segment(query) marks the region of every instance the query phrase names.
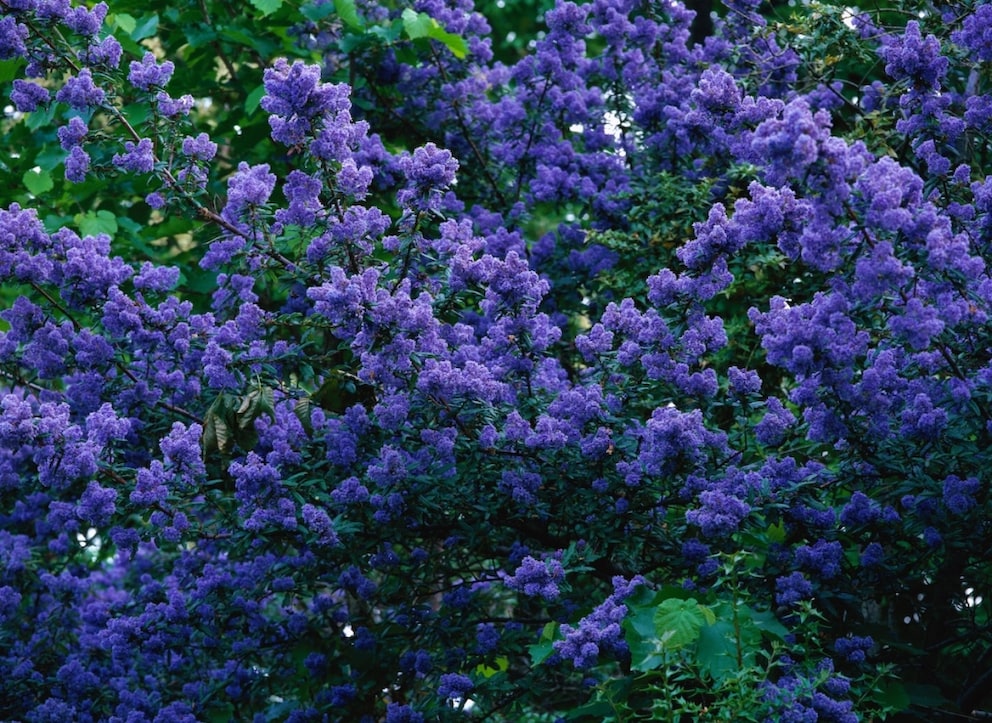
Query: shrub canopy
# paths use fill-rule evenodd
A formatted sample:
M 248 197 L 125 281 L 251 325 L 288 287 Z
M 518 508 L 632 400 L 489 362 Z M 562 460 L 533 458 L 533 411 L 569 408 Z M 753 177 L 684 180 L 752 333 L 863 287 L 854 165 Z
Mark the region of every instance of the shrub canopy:
M 992 5 L 968 1 L 768 7 L 756 0 L 724 2 L 705 38 L 679 2 L 509 2 L 484 16 L 467 0 L 253 0 L 242 15 L 213 0 L 150 9 L 132 0 L 73 6 L 69 0 L 0 0 L 0 80 L 5 96 L 0 217 L 0 718 L 25 721 L 692 720 L 764 721 L 953 720 L 989 709 L 992 386 L 992 177 L 986 177 L 992 127 Z

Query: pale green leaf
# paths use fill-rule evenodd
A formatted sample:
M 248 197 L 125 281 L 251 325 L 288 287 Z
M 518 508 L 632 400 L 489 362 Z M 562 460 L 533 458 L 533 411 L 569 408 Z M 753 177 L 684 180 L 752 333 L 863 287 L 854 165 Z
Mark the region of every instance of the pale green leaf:
M 709 608 L 701 605 L 693 598 L 686 600 L 670 599 L 663 601 L 658 607 L 654 616 L 655 631 L 661 645 L 666 649 L 675 650 L 696 642 L 702 626 L 715 623 L 715 616 Z
M 38 196 L 52 189 L 54 185 L 53 179 L 48 171 L 39 168 L 30 170 L 24 173 L 22 177 L 22 181 L 24 185 L 34 196 Z
M 354 30 L 362 30 L 364 26 L 357 12 L 355 0 L 334 0 L 334 7 L 337 14 L 346 25 Z
M 97 211 L 89 211 L 84 214 L 75 214 L 74 221 L 78 228 L 81 235 L 86 236 L 95 236 L 101 234 L 106 234 L 110 236 L 114 236 L 118 230 L 118 226 L 116 218 L 114 214 L 106 210 L 101 210 Z
M 410 39 L 415 39 L 428 37 L 432 29 L 437 24 L 432 18 L 424 13 L 420 13 L 409 8 L 403 11 L 402 16 L 405 32 Z
M 137 20 L 132 15 L 125 13 L 116 13 L 112 15 L 113 25 L 129 35 L 134 32 L 134 31 L 137 26 Z
M 468 51 L 467 43 L 461 36 L 448 32 L 441 27 L 432 19 L 433 25 L 428 33 L 429 37 L 442 43 L 457 59 L 463 59 L 466 55 Z
M 250 0 L 250 2 L 263 16 L 267 16 L 277 11 L 283 5 L 283 0 Z

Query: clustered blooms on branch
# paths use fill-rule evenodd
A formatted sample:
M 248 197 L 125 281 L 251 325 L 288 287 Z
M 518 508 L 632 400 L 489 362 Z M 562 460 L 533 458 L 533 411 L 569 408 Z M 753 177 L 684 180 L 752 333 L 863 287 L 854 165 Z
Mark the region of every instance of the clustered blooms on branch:
M 179 268 L 122 260 L 111 236 L 50 228 L 38 210 L 15 202 L 0 211 L 0 275 L 13 288 L 0 337 L 0 713 L 23 720 L 189 721 L 210 718 L 415 721 L 460 716 L 463 709 L 568 712 L 611 678 L 691 664 L 678 638 L 689 629 L 725 646 L 700 681 L 752 666 L 752 719 L 849 721 L 886 712 L 879 681 L 920 629 L 932 646 L 974 630 L 963 588 L 984 583 L 992 379 L 989 356 L 991 183 L 980 175 L 992 100 L 984 92 L 989 6 L 947 5 L 940 17 L 952 30 L 941 40 L 915 21 L 891 33 L 859 13 L 851 31 L 876 48 L 889 80 L 835 103 L 749 2 L 733 2 L 715 37 L 689 47 L 690 13 L 676 3 L 558 2 L 531 54 L 510 66 L 493 61 L 487 23 L 466 1 L 421 0 L 412 8 L 467 43 L 461 55 L 430 39 L 405 49 L 373 43 L 348 56 L 379 80 L 350 87 L 324 81 L 318 66 L 278 58 L 264 73 L 264 109 L 278 153 L 269 164 L 235 161 L 218 207 L 206 191 L 220 141 L 192 127 L 194 98 L 168 94 L 175 65 L 148 52 L 122 69 L 123 48 L 106 27 L 107 4 L 88 9 L 53 0 L 0 0 L 0 59 L 20 62 L 8 96 L 18 113 L 51 112 L 68 180 L 143 178 L 147 206 L 195 213 L 202 223 L 200 266 L 217 278 L 210 309 L 184 298 Z M 601 281 L 623 259 L 599 241 L 609 230 L 633 234 L 637 213 L 661 177 L 710 187 L 711 205 L 659 267 L 642 269 L 646 291 L 635 299 Z M 833 129 L 867 118 L 877 102 L 898 118 L 887 150 Z M 956 693 L 963 709 L 981 703 L 981 671 Z M 409 152 L 390 152 L 397 125 L 424 142 Z M 699 683 L 700 705 L 720 705 L 724 687 Z M 892 675 L 927 680 L 927 661 L 915 660 Z M 756 273 L 775 293 L 741 299 Z M 362 12 L 367 27 L 394 17 L 378 5 Z M 145 121 L 131 123 L 125 105 L 147 105 Z M 358 119 L 352 93 L 376 99 Z M 335 25 L 322 51 L 342 54 Z

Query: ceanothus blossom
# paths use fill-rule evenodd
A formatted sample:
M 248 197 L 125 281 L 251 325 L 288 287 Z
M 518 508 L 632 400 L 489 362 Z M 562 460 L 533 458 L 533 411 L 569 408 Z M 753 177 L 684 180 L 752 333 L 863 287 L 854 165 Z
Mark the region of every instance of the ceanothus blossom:
M 155 159 L 152 141 L 146 137 L 135 143 L 127 140 L 124 145 L 124 153 L 113 155 L 113 163 L 123 170 L 138 173 L 150 173 L 154 168 Z
M 106 97 L 105 91 L 94 84 L 91 69 L 83 68 L 74 76 L 70 76 L 56 94 L 56 100 L 67 104 L 75 110 L 84 111 L 93 106 L 97 106 L 103 103 Z
M 575 626 L 566 624 L 561 627 L 563 639 L 554 643 L 555 654 L 563 659 L 569 660 L 577 668 L 588 668 L 597 662 L 602 651 L 621 655 L 628 650 L 621 626 L 628 609 L 623 603 L 645 580 L 639 576 L 628 580 L 617 575 L 612 582 L 614 591 L 588 615 Z
M 923 37 L 918 20 L 912 20 L 907 23 L 904 34 L 897 39 L 885 35 L 879 53 L 886 62 L 885 72 L 898 81 L 904 80 L 909 81 L 911 91 L 925 91 L 939 88 L 949 66 L 949 60 L 942 55 L 939 39 L 932 35 Z
M 559 583 L 564 580 L 565 572 L 563 567 L 557 559 L 551 558 L 540 561 L 529 555 L 524 558 L 512 575 L 501 571 L 501 577 L 506 586 L 527 596 L 539 596 L 547 600 L 556 600 L 560 595 Z
M 15 79 L 13 83 L 13 88 L 10 94 L 11 101 L 17 109 L 22 112 L 31 112 L 48 103 L 50 99 L 50 91 L 36 83 L 19 79 Z
M 320 82 L 321 72 L 319 66 L 306 64 L 297 60 L 291 64 L 284 58 L 278 58 L 272 68 L 266 69 L 263 78 L 266 93 L 260 101 L 260 106 L 270 114 L 269 120 L 273 139 L 291 147 L 301 144 L 310 137 L 315 122 L 328 114 L 339 112 L 348 106 L 348 90 L 346 86 Z
M 15 17 L 11 15 L 0 16 L 0 60 L 7 60 L 18 57 L 22 57 L 27 51 L 25 43 L 29 33 L 27 28 L 23 23 L 18 23 Z
M 174 64 L 170 61 L 158 62 L 152 52 L 146 52 L 140 62 L 132 61 L 129 67 L 128 82 L 140 90 L 149 91 L 166 86 L 175 69 Z
M 86 178 L 90 170 L 91 157 L 79 144 L 71 147 L 65 162 L 65 176 L 67 180 L 76 183 L 82 183 Z

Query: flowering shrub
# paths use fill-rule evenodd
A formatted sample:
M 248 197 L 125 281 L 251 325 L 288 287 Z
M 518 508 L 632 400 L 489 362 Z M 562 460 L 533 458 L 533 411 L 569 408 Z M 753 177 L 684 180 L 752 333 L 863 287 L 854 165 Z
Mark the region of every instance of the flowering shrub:
M 982 171 L 989 149 L 988 5 L 959 2 L 866 11 L 815 3 L 778 17 L 749 0 L 729 2 L 704 43 L 690 42 L 691 13 L 677 2 L 557 2 L 525 55 L 513 62 L 495 61 L 488 21 L 465 0 L 367 3 L 253 0 L 250 18 L 225 18 L 215 3 L 149 12 L 130 2 L 73 7 L 68 0 L 0 0 L 0 74 L 8 99 L 5 170 L 14 178 L 0 210 L 0 375 L 0 718 L 33 721 L 352 720 L 569 719 L 851 720 L 980 712 L 988 707 L 989 437 L 992 432 L 992 184 Z

